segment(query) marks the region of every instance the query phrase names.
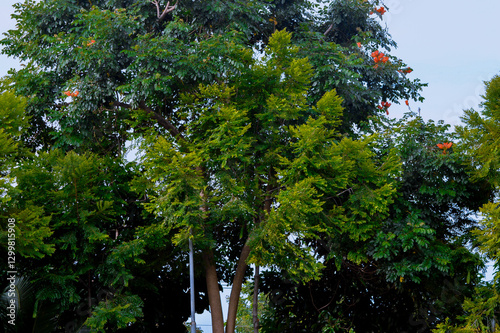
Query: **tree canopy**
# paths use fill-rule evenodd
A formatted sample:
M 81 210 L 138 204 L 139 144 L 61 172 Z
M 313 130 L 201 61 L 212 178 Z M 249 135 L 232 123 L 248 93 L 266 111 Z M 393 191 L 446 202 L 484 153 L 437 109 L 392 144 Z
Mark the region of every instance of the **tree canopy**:
M 471 109 L 465 110 L 463 118 L 464 125 L 458 127 L 457 131 L 463 141 L 461 152 L 471 157 L 468 166 L 473 178 L 482 181 L 488 180 L 496 189 L 494 197 L 481 207 L 481 218 L 478 226 L 473 232 L 476 238 L 475 242 L 478 247 L 494 265 L 494 280 L 481 283 L 475 288 L 474 295 L 465 300 L 464 305 L 465 314 L 462 321 L 458 325 L 454 325 L 448 321 L 440 324 L 437 332 L 451 331 L 456 332 L 488 332 L 498 330 L 497 326 L 500 308 L 500 300 L 498 280 L 499 264 L 499 258 L 498 254 L 499 242 L 498 226 L 500 222 L 499 187 L 500 171 L 499 167 L 500 121 L 500 107 L 499 103 L 500 91 L 500 78 L 497 74 L 489 81 L 485 82 L 486 93 L 483 97 L 482 109 L 478 111 Z
M 416 331 L 435 327 L 448 317 L 450 325 L 460 324 L 464 297 L 472 297 L 484 261 L 473 250 L 476 211 L 492 197 L 494 186 L 485 176 L 497 170 L 496 136 L 483 140 L 478 132 L 462 140 L 482 140 L 478 154 L 457 148 L 458 136 L 442 123 L 425 122 L 413 113 L 396 122 L 387 120 L 391 104 L 421 99 L 422 82 L 411 77 L 412 68 L 390 53 L 396 44 L 383 26 L 383 14 L 389 8 L 380 1 L 347 0 L 319 1 L 190 1 L 78 0 L 25 1 L 15 6 L 17 26 L 2 38 L 3 53 L 20 59 L 24 68 L 10 73 L 0 98 L 0 164 L 1 217 L 17 220 L 20 285 L 34 285 L 36 292 L 26 289 L 32 300 L 25 326 L 39 331 L 43 317 L 48 331 L 76 330 L 85 326 L 100 332 L 183 332 L 189 315 L 187 241 L 194 242 L 196 267 L 196 311 L 211 310 L 213 333 L 234 333 L 242 284 L 254 280 L 254 293 L 262 292 L 272 299 L 260 323 L 253 319 L 254 331 L 270 332 L 383 331 Z M 232 285 L 227 322 L 224 326 L 220 295 L 221 281 Z M 485 125 L 496 114 L 494 103 L 487 102 Z M 469 164 L 480 170 L 480 176 L 470 176 Z M 442 297 L 459 290 L 460 297 Z

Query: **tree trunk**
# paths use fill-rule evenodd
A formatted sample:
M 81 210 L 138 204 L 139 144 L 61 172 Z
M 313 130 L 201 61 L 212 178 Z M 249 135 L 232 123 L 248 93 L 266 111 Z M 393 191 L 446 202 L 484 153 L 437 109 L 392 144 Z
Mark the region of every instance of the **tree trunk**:
M 88 284 L 87 288 L 88 294 L 88 313 L 87 315 L 90 319 L 92 312 L 92 287 L 91 282 L 92 284 L 91 277 L 91 272 L 89 269 L 88 274 Z
M 246 243 L 242 249 L 238 263 L 234 279 L 233 280 L 228 309 L 228 316 L 227 320 L 226 333 L 234 333 L 235 329 L 236 316 L 238 307 L 239 300 L 245 273 L 247 266 L 246 261 L 250 252 L 250 248 Z
M 211 315 L 212 321 L 212 333 L 224 333 L 224 325 L 221 301 L 219 291 L 219 287 L 214 256 L 212 250 L 206 250 L 203 254 L 203 262 L 205 270 L 206 276 L 207 291 L 208 295 Z
M 252 306 L 253 321 L 254 333 L 258 333 L 259 331 L 259 320 L 258 316 L 259 294 L 259 266 L 255 265 L 254 283 L 253 298 L 253 308 Z

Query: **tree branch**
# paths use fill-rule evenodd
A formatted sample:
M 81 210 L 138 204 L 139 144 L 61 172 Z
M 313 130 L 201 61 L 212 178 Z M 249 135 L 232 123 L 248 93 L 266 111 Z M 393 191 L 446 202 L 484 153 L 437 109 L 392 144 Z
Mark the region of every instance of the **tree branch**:
M 326 36 L 330 31 L 333 27 L 333 22 L 324 33 L 324 36 Z
M 149 107 L 143 102 L 140 102 L 138 106 L 141 110 L 145 111 L 150 114 L 153 119 L 157 121 L 157 123 L 168 131 L 174 138 L 179 139 L 185 141 L 185 139 L 177 128 L 170 122 L 162 116 Z M 129 109 L 133 109 L 131 105 L 126 103 L 120 102 L 114 102 L 112 105 L 122 107 Z
M 219 291 L 219 287 L 217 274 L 215 261 L 213 252 L 212 248 L 208 250 L 205 250 L 202 254 L 203 266 L 205 267 L 205 271 L 207 287 L 207 292 L 210 306 L 212 322 L 212 333 L 224 333 L 224 325 L 222 308 Z
M 234 333 L 238 306 L 239 300 L 247 266 L 246 260 L 248 259 L 250 252 L 250 248 L 247 242 L 243 246 L 240 256 L 233 281 L 229 302 L 227 320 L 226 329 L 226 333 Z
M 157 10 L 157 17 L 159 21 L 161 21 L 165 18 L 166 14 L 172 11 L 176 8 L 177 4 L 177 2 L 172 6 L 170 6 L 170 1 L 168 1 L 166 6 L 162 13 L 160 15 L 160 6 L 158 0 L 151 1 L 151 3 L 155 5 Z

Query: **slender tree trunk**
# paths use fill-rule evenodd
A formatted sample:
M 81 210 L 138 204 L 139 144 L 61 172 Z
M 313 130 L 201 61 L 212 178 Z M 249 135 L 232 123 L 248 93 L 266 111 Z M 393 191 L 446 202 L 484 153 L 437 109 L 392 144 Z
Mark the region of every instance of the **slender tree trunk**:
M 88 296 L 88 312 L 87 316 L 90 318 L 91 317 L 92 309 L 92 293 L 91 276 L 91 272 L 89 269 L 88 274 L 88 284 L 87 288 Z
M 226 329 L 226 333 L 234 333 L 235 329 L 236 316 L 237 312 L 240 295 L 247 265 L 246 261 L 250 252 L 250 248 L 246 243 L 242 249 L 233 281 L 232 286 L 229 302 L 228 312 L 228 316 Z
M 207 290 L 209 301 L 212 323 L 212 333 L 224 333 L 224 324 L 221 300 L 219 290 L 219 286 L 216 268 L 216 263 L 214 257 L 213 249 L 207 249 L 202 254 L 203 263 L 205 270 Z M 200 210 L 206 213 L 208 211 L 206 203 L 206 197 L 203 189 L 200 193 L 200 198 L 203 203 L 200 208 Z M 205 171 L 203 167 L 197 167 L 197 170 L 205 177 Z
M 212 322 L 212 333 L 224 333 L 224 325 L 221 301 L 219 291 L 218 279 L 217 275 L 215 262 L 213 252 L 212 250 L 207 250 L 202 254 L 206 277 L 206 282 L 211 314 Z
M 253 321 L 254 333 L 258 333 L 259 331 L 259 320 L 258 316 L 259 294 L 259 277 L 260 279 L 259 270 L 259 266 L 255 265 L 254 283 L 253 296 L 253 308 L 252 306 Z
M 241 252 L 236 271 L 235 275 L 233 279 L 232 287 L 229 302 L 227 323 L 226 324 L 226 333 L 234 333 L 235 331 L 236 316 L 243 282 L 245 273 L 247 266 L 246 260 L 247 260 L 250 253 L 250 248 L 247 241 L 243 247 Z M 271 201 L 272 201 L 270 196 L 266 196 L 266 199 L 264 205 L 264 209 L 269 213 L 271 209 Z M 270 183 L 267 186 L 266 192 L 270 193 L 272 187 Z M 274 171 L 271 167 L 270 172 L 270 179 L 272 176 Z M 260 224 L 257 220 L 255 224 Z

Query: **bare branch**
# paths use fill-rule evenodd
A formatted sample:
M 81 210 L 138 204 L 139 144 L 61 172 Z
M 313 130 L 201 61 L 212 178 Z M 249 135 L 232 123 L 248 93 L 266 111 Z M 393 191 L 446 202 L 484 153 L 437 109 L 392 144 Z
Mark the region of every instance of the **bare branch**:
M 177 4 L 177 2 L 172 6 L 170 6 L 170 1 L 168 1 L 166 6 L 162 13 L 160 15 L 160 6 L 158 0 L 151 1 L 151 3 L 155 5 L 157 10 L 157 16 L 159 21 L 161 21 L 165 18 L 166 14 L 172 11 L 176 8 Z
M 324 33 L 324 36 L 326 36 L 330 31 L 333 27 L 333 22 Z
M 156 1 L 151 1 L 151 3 L 155 5 L 157 10 L 157 15 L 158 19 L 160 17 L 160 13 L 159 2 L 155 0 Z

